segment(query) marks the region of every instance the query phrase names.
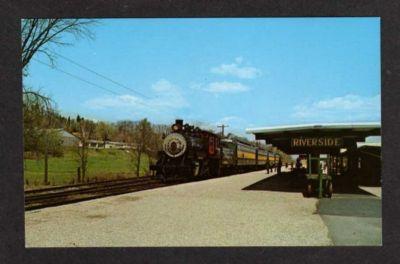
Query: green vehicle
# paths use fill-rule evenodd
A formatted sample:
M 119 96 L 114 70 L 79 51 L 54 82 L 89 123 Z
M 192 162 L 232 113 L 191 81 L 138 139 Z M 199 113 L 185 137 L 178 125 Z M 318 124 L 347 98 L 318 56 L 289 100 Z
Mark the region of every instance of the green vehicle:
M 329 162 L 329 158 L 313 157 L 312 158 L 310 154 L 308 157 L 308 173 L 306 174 L 307 182 L 307 188 L 306 192 L 308 196 L 312 196 L 313 194 L 317 194 L 319 199 L 325 197 L 331 198 L 333 191 L 332 175 L 331 174 L 328 166 Z M 314 160 L 318 162 L 318 169 L 317 173 L 312 173 L 311 166 L 311 161 Z M 325 162 L 325 168 L 324 170 L 322 163 Z

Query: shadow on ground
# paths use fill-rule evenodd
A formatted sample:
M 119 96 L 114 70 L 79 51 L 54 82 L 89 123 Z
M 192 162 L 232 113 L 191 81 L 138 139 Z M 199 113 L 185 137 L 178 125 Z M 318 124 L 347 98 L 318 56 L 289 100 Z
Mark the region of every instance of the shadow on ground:
M 291 192 L 297 192 L 301 193 L 306 196 L 305 190 L 307 182 L 305 174 L 298 174 L 294 172 L 283 172 L 279 175 L 277 174 L 273 176 L 266 178 L 244 188 L 241 190 L 264 191 Z M 350 186 L 349 184 L 337 182 L 333 179 L 334 191 L 335 194 L 361 194 L 374 196 L 372 194 L 361 189 L 356 186 Z
M 323 199 L 319 200 L 318 209 L 318 213 L 321 215 L 332 215 L 343 216 L 364 217 L 368 217 L 381 218 L 381 199 L 371 195 L 368 196 L 362 195 L 339 194 L 332 196 L 336 199 Z

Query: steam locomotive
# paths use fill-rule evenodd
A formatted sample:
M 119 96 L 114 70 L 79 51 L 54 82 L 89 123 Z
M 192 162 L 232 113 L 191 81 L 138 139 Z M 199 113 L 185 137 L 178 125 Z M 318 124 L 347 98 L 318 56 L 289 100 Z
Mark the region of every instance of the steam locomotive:
M 276 161 L 277 155 L 262 148 L 253 145 L 237 137 L 231 135 L 225 138 L 211 132 L 187 124 L 183 124 L 183 120 L 178 119 L 171 127 L 171 132 L 163 139 L 163 149 L 158 154 L 158 159 L 156 164 L 150 165 L 150 169 L 156 177 L 165 182 L 169 180 L 216 177 L 232 173 L 242 172 L 260 169 L 264 168 L 268 165 L 272 165 Z

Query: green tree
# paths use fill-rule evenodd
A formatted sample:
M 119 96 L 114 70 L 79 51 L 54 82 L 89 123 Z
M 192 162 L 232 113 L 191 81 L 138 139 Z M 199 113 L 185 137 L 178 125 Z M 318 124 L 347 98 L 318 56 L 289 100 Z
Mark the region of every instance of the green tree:
M 52 108 L 51 103 L 51 99 L 38 92 L 32 92 L 29 89 L 28 92 L 23 94 L 23 123 L 24 127 L 23 131 L 24 139 L 24 151 L 34 152 L 38 158 L 40 152 L 39 145 L 38 145 L 40 137 L 44 136 L 43 135 L 43 128 L 48 128 L 48 119 Z
M 50 107 L 49 100 L 42 100 L 42 95 L 38 96 L 34 93 L 25 93 L 23 96 L 23 122 L 24 128 L 23 132 L 24 138 L 24 151 L 30 151 L 35 153 L 38 159 L 39 151 L 38 141 L 41 135 L 40 128 L 42 124 L 48 108 Z
M 34 152 L 36 154 L 36 158 L 39 159 L 40 154 L 44 154 L 44 178 L 43 180 L 44 184 L 48 184 L 48 162 L 49 154 L 56 155 L 62 155 L 63 150 L 59 136 L 57 131 L 53 128 L 57 126 L 57 122 L 61 117 L 52 107 L 50 98 L 47 97 L 37 92 L 29 92 L 23 94 L 23 115 L 24 131 L 23 129 L 24 137 L 24 151 Z

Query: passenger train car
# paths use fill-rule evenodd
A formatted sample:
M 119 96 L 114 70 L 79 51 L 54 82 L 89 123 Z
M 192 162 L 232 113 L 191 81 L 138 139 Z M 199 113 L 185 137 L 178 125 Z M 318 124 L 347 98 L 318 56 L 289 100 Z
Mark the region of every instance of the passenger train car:
M 170 134 L 165 137 L 163 143 L 163 150 L 159 151 L 157 164 L 150 166 L 150 170 L 154 172 L 157 177 L 164 181 L 181 178 L 187 179 L 205 177 L 216 177 L 237 172 L 242 172 L 266 168 L 266 166 L 274 164 L 276 157 L 274 154 L 232 135 L 225 138 L 222 138 L 216 134 L 187 124 L 183 125 L 183 120 L 176 120 L 175 124 L 172 125 Z

